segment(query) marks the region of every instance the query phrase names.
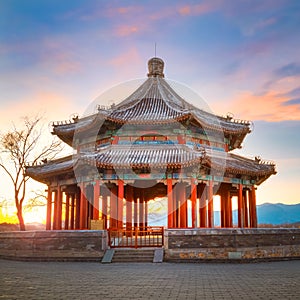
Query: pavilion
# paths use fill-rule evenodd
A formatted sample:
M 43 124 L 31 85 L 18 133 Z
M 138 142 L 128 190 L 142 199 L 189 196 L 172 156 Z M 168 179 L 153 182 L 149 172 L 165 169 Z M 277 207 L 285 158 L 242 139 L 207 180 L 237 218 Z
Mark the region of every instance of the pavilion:
M 53 134 L 74 148 L 74 154 L 66 157 L 46 162 L 40 165 L 28 166 L 26 172 L 32 178 L 47 185 L 48 196 L 46 229 L 89 229 L 91 220 L 103 220 L 103 229 L 112 228 L 148 228 L 148 202 L 159 197 L 167 197 L 167 228 L 214 228 L 214 215 L 213 196 L 220 195 L 220 223 L 222 228 L 233 228 L 233 212 L 232 197 L 237 197 L 238 217 L 238 228 L 257 228 L 256 199 L 256 190 L 259 185 L 276 172 L 274 163 L 262 161 L 259 157 L 252 159 L 232 153 L 234 149 L 240 148 L 246 135 L 251 132 L 251 122 L 234 119 L 230 116 L 222 117 L 192 105 L 172 87 L 164 77 L 164 61 L 154 56 L 148 63 L 149 72 L 146 81 L 124 100 L 109 107 L 99 106 L 96 113 L 81 118 L 75 117 L 70 121 L 53 123 Z

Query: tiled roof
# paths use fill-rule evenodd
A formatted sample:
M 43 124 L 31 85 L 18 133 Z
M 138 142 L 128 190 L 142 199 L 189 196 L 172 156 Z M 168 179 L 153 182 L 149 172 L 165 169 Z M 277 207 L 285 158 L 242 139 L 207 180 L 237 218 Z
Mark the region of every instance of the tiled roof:
M 185 145 L 170 145 L 160 147 L 156 145 L 140 146 L 135 145 L 131 146 L 125 145 L 111 145 L 103 148 L 94 153 L 82 153 L 76 160 L 70 156 L 64 159 L 51 162 L 41 165 L 28 167 L 26 173 L 33 178 L 39 180 L 69 171 L 72 171 L 73 167 L 78 162 L 94 165 L 102 168 L 115 169 L 148 168 L 158 168 L 158 169 L 196 166 L 201 164 L 209 166 L 213 169 L 222 170 L 232 174 L 237 174 L 255 176 L 269 176 L 276 173 L 274 164 L 264 163 L 256 159 L 250 159 L 234 154 L 222 151 L 212 150 L 201 151 L 193 149 Z
M 59 174 L 63 174 L 67 172 L 73 172 L 73 167 L 74 165 L 77 161 L 77 159 L 73 159 L 72 155 L 66 157 L 55 160 L 50 161 L 46 163 L 39 165 L 27 166 L 26 169 L 26 175 L 31 177 L 36 180 L 41 181 L 49 177 L 58 175 Z
M 114 106 L 109 109 L 99 109 L 99 113 L 77 120 L 73 123 L 60 123 L 54 124 L 53 132 L 60 136 L 74 134 L 74 131 L 90 130 L 92 127 L 101 126 L 105 119 L 122 124 L 160 124 L 177 122 L 186 118 L 194 119 L 205 129 L 211 129 L 233 134 L 246 134 L 250 132 L 250 122 L 240 121 L 235 120 L 218 116 L 204 110 L 198 108 L 189 103 L 176 93 L 174 90 L 164 78 L 156 77 L 149 77 L 137 90 L 119 104 Z

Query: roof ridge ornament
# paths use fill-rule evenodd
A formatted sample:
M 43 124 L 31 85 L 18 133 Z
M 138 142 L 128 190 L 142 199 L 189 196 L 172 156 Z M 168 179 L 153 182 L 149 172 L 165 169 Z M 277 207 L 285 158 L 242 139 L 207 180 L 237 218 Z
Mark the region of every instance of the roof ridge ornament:
M 164 78 L 164 72 L 163 74 L 164 68 L 164 61 L 160 58 L 156 57 L 152 57 L 148 62 L 148 69 L 149 73 L 146 75 L 149 77 L 157 77 Z

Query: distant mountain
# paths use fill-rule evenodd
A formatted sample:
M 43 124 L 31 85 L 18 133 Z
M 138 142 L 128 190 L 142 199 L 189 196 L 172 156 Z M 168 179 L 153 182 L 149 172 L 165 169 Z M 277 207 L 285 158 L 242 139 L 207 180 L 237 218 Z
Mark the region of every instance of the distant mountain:
M 257 206 L 257 212 L 258 224 L 266 224 L 275 225 L 288 224 L 300 222 L 300 204 L 288 205 L 280 203 L 275 204 L 271 203 L 265 203 Z M 220 227 L 219 220 L 220 216 L 220 212 L 216 211 L 215 214 L 215 225 Z M 233 210 L 233 224 L 237 224 L 237 210 Z
M 300 222 L 300 204 L 288 205 L 280 203 L 276 204 L 269 203 L 265 203 L 257 206 L 257 215 L 259 224 L 266 224 L 275 225 L 288 224 Z M 157 204 L 149 209 L 149 218 L 148 216 L 149 225 L 167 225 L 167 220 L 166 216 L 167 212 L 167 204 L 164 200 Z M 220 212 L 215 210 L 214 214 L 214 218 L 215 226 L 220 226 Z M 233 210 L 233 224 L 237 225 L 237 210 Z M 191 224 L 190 216 L 189 214 L 189 224 Z
M 300 221 L 300 204 L 288 205 L 280 203 L 275 204 L 269 203 L 265 203 L 257 206 L 258 224 L 271 224 L 276 225 L 290 223 L 295 223 Z

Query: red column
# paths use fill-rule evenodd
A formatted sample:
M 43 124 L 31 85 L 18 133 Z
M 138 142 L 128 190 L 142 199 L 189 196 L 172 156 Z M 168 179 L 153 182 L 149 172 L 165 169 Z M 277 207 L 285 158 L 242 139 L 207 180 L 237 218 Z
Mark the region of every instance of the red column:
M 118 228 L 123 228 L 123 208 L 124 190 L 124 183 L 123 181 L 119 179 L 118 182 Z
M 70 229 L 74 230 L 72 229 L 74 229 L 75 213 L 75 195 L 76 194 L 72 193 L 71 198 L 71 212 L 70 225 Z
M 108 215 L 107 210 L 107 197 L 108 197 L 105 191 L 103 194 L 102 192 L 102 217 L 104 229 L 107 229 L 107 213 Z
M 180 190 L 178 192 L 180 204 L 180 228 L 186 228 L 187 226 L 187 203 L 186 194 L 185 185 L 186 184 L 182 183 L 177 184 L 179 185 L 178 189 Z
M 51 224 L 52 208 L 52 192 L 50 186 L 48 186 L 48 190 L 47 203 L 47 207 L 46 224 L 46 230 L 51 230 Z
M 144 191 L 142 190 L 140 191 L 139 204 L 139 226 L 140 230 L 143 230 L 144 216 Z
M 238 189 L 238 227 L 242 228 L 243 226 L 243 185 L 241 184 L 239 184 Z
M 197 185 L 195 183 L 196 179 L 192 178 L 191 181 L 191 208 L 192 228 L 196 228 L 196 210 L 197 192 Z
M 174 224 L 174 215 L 173 198 L 173 193 L 172 180 L 173 179 L 169 178 L 167 180 L 167 187 L 168 205 L 168 228 L 172 228 L 175 227 Z
M 247 198 L 247 191 L 246 189 L 243 193 L 243 213 L 244 223 L 244 227 L 246 227 L 247 229 L 248 225 L 248 208 L 247 201 L 248 203 Z
M 131 185 L 127 185 L 126 190 L 126 230 L 132 230 L 132 211 L 133 193 L 133 188 Z
M 256 193 L 255 186 L 252 186 L 251 189 L 251 196 L 250 200 L 251 206 L 251 215 L 250 219 L 251 223 L 251 227 L 256 228 L 257 226 L 257 218 L 256 201 Z
M 82 184 L 81 182 L 80 191 L 80 226 L 79 224 L 80 229 L 87 229 L 87 201 L 84 192 L 85 187 L 83 182 Z
M 172 202 L 173 206 L 173 224 L 173 228 L 178 228 L 179 226 L 179 206 L 178 201 L 177 188 L 177 184 L 175 184 L 173 188 L 172 194 L 173 200 Z
M 138 197 L 138 191 L 136 188 L 134 191 L 134 227 L 136 228 L 138 225 L 138 201 L 137 203 Z
M 232 203 L 232 197 L 230 193 L 229 194 L 229 200 L 230 212 L 229 210 L 230 215 L 229 220 L 230 220 L 229 227 L 233 227 L 233 218 Z
M 144 208 L 145 212 L 144 218 L 145 230 L 146 230 L 148 226 L 148 199 L 145 199 L 144 205 L 145 207 L 144 206 L 145 210 Z
M 62 229 L 62 195 L 63 197 L 62 193 L 61 188 L 62 187 L 58 186 L 57 193 L 57 204 L 58 202 L 57 207 L 57 229 L 60 230 Z
M 100 188 L 100 181 L 96 179 L 94 187 L 94 191 L 93 208 L 93 220 L 98 220 L 99 218 L 99 204 Z
M 232 204 L 231 199 L 230 192 L 227 188 L 226 193 L 226 227 L 232 227 Z
M 80 211 L 81 211 L 80 207 L 81 203 L 81 193 L 77 190 L 76 194 L 75 195 L 76 210 L 75 215 L 75 229 L 80 229 L 80 219 L 81 215 Z
M 113 186 L 111 189 L 110 202 L 110 206 L 111 210 L 110 215 L 110 228 L 117 228 L 118 224 L 117 223 L 117 216 L 118 213 L 117 208 L 117 187 Z
M 64 229 L 67 230 L 69 229 L 69 223 L 70 207 L 70 195 L 68 192 L 66 195 L 66 199 L 65 214 L 65 224 Z
M 222 190 L 222 192 L 220 194 L 220 198 L 221 204 L 220 202 L 221 210 L 221 215 L 220 213 L 221 221 L 221 228 L 224 228 L 226 223 L 226 194 L 224 190 Z
M 58 193 L 56 189 L 54 192 L 54 207 L 53 224 L 53 230 L 57 230 L 58 226 L 58 219 L 57 214 L 58 216 Z
M 197 189 L 200 206 L 199 211 L 200 209 L 200 227 L 206 227 L 206 223 L 207 215 L 206 211 L 207 209 L 206 203 L 207 193 L 207 189 L 206 185 L 202 183 L 203 184 L 199 184 Z
M 213 181 L 211 180 L 209 181 L 208 192 L 208 227 L 211 228 L 213 227 L 214 223 L 214 217 L 213 200 Z

